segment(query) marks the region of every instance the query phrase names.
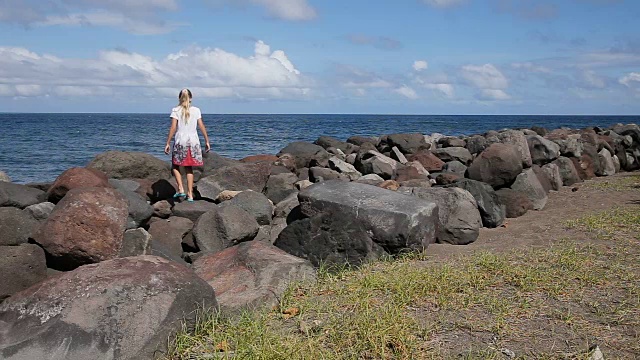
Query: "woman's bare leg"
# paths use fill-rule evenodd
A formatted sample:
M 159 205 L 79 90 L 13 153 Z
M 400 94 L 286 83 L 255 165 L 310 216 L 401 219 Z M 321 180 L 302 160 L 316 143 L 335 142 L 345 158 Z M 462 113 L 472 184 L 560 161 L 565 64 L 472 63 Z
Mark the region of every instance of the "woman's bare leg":
M 194 179 L 193 168 L 190 166 L 186 166 L 185 169 L 187 180 L 187 197 L 191 199 L 193 199 L 193 191 Z
M 172 165 L 172 171 L 177 183 L 178 187 L 178 192 L 180 193 L 184 193 L 184 188 L 182 180 L 182 176 L 180 172 L 179 166 L 175 165 Z

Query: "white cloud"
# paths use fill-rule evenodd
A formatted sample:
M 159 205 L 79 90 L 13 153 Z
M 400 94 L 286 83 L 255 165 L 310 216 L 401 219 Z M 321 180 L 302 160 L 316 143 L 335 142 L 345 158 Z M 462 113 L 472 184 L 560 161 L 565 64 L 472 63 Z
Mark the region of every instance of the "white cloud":
M 529 62 L 525 62 L 523 63 L 513 63 L 512 62 L 511 67 L 518 70 L 521 70 L 533 73 L 551 73 L 551 69 L 548 68 L 544 66 L 533 64 L 535 63 Z
M 636 82 L 640 83 L 640 73 L 636 72 L 631 72 L 624 76 L 619 79 L 619 83 L 628 87 L 631 87 L 632 83 L 632 82 Z
M 315 8 L 309 4 L 308 0 L 206 0 L 213 5 L 221 5 L 242 6 L 246 4 L 263 7 L 271 17 L 291 21 L 306 21 L 314 19 L 317 17 L 317 12 Z
M 405 85 L 402 86 L 393 90 L 395 94 L 396 93 L 405 97 L 409 99 L 414 100 L 418 99 L 419 97 L 415 91 L 415 90 Z
M 461 76 L 471 84 L 476 87 L 482 89 L 506 89 L 508 86 L 508 80 L 496 67 L 491 64 L 486 64 L 482 65 L 467 65 L 462 67 Z
M 422 0 L 422 2 L 430 6 L 440 8 L 445 8 L 454 6 L 459 5 L 465 2 L 467 0 Z
M 512 97 L 506 93 L 502 90 L 498 89 L 482 89 L 480 93 L 480 99 L 487 100 L 508 100 Z
M 160 34 L 173 31 L 178 25 L 164 22 L 161 15 L 178 9 L 178 4 L 176 0 L 112 0 L 108 1 L 96 0 L 2 0 L 0 4 L 0 22 L 42 26 L 96 26 L 116 28 L 135 34 Z
M 376 73 L 368 71 L 349 65 L 337 65 L 336 69 L 336 74 L 338 81 L 343 87 L 356 89 L 379 88 L 388 88 L 393 86 L 393 83 L 384 79 Z
M 448 98 L 453 98 L 455 95 L 455 91 L 453 85 L 448 83 L 428 83 L 423 85 L 425 86 L 423 87 L 434 90 L 442 94 Z
M 606 87 L 606 82 L 604 78 L 595 73 L 595 71 L 591 70 L 584 70 L 581 75 L 582 79 L 588 87 L 593 88 L 597 88 L 601 89 Z
M 415 62 L 414 60 L 413 66 L 412 66 L 415 71 L 422 71 L 427 69 L 428 68 L 428 64 L 427 61 L 423 60 L 416 60 Z
M 141 54 L 112 50 L 102 51 L 95 59 L 61 58 L 35 53 L 23 48 L 0 48 L 0 83 L 5 85 L 0 93 L 6 96 L 36 96 L 45 93 L 60 96 L 85 96 L 105 94 L 115 88 L 121 89 L 130 87 L 147 88 L 159 94 L 174 97 L 176 90 L 185 86 L 200 89 L 200 96 L 258 98 L 291 98 L 308 96 L 312 81 L 301 74 L 283 51 L 272 51 L 268 45 L 258 40 L 253 56 L 244 57 L 216 48 L 191 47 L 157 60 Z

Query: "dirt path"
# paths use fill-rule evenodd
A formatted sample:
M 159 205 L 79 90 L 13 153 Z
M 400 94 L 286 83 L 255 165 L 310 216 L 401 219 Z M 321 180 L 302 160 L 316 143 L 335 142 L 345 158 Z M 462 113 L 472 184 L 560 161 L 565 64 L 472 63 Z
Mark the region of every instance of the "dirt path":
M 507 219 L 506 226 L 493 229 L 482 228 L 478 239 L 472 244 L 461 246 L 445 244 L 434 244 L 429 246 L 428 251 L 434 258 L 441 258 L 459 254 L 472 253 L 480 250 L 497 251 L 511 250 L 515 248 L 524 248 L 546 246 L 560 239 L 570 239 L 581 240 L 583 233 L 568 229 L 563 224 L 567 221 L 576 219 L 586 215 L 620 206 L 640 204 L 640 189 L 630 186 L 615 190 L 603 188 L 609 183 L 616 183 L 627 180 L 636 180 L 640 184 L 640 177 L 638 173 L 621 173 L 610 177 L 597 178 L 569 187 L 564 187 L 559 191 L 551 191 L 546 207 L 541 211 L 528 211 L 523 217 Z

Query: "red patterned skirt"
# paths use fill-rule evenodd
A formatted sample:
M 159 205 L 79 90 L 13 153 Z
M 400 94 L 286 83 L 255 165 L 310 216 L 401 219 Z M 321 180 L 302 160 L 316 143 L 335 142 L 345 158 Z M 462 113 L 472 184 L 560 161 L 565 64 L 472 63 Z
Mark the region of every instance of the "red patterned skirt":
M 177 166 L 203 166 L 202 152 L 201 149 L 200 144 L 192 145 L 182 145 L 174 143 L 172 155 L 172 163 Z

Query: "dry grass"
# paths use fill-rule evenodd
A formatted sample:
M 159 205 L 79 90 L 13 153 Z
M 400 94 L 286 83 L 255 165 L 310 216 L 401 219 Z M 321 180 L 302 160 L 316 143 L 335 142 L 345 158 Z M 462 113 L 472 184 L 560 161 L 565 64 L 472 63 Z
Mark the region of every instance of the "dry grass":
M 606 178 L 602 178 L 603 180 L 595 182 L 589 182 L 583 185 L 583 186 L 587 188 L 605 191 L 627 191 L 635 189 L 640 189 L 640 174 L 634 173 L 629 173 L 624 176 L 610 179 Z
M 633 206 L 590 215 L 564 225 L 584 231 L 585 236 L 598 239 L 582 244 L 561 239 L 552 248 L 521 250 L 498 254 L 483 252 L 441 262 L 427 261 L 417 255 L 369 264 L 354 270 L 345 269 L 336 273 L 321 271 L 317 283 L 292 285 L 278 308 L 244 314 L 232 319 L 202 313 L 197 329 L 179 334 L 173 343 L 169 359 L 445 359 L 506 359 L 513 353 L 518 358 L 553 359 L 587 359 L 590 346 L 598 344 L 608 358 L 640 358 L 640 207 Z

